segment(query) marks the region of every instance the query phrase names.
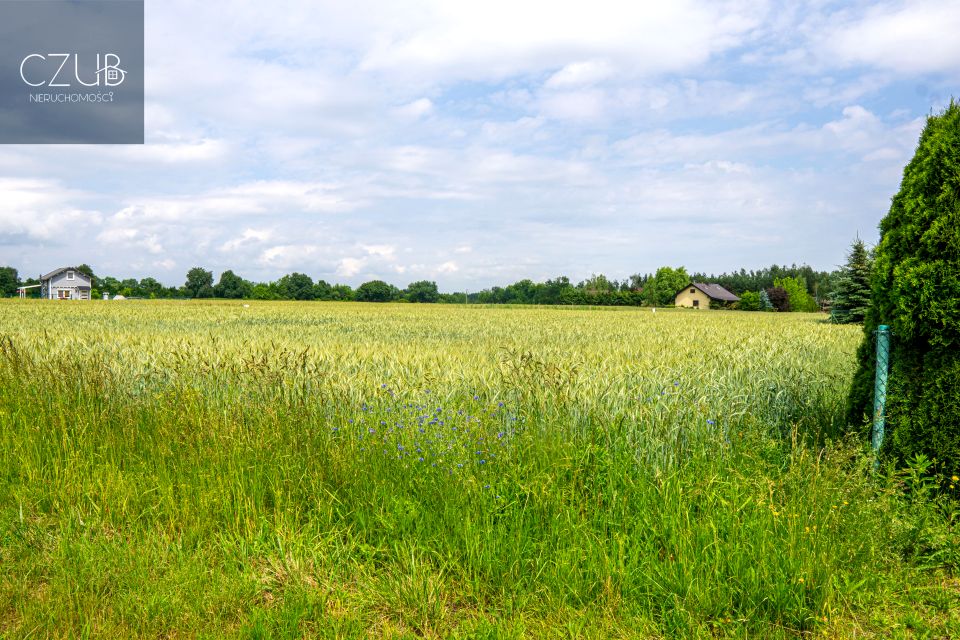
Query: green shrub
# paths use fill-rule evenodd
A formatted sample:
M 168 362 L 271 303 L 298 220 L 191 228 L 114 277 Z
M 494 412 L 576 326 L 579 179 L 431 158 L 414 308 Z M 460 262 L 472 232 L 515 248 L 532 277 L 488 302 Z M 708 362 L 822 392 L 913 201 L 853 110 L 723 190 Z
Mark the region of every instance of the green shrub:
M 760 296 L 757 292 L 747 291 L 741 295 L 738 305 L 739 310 L 754 311 L 760 310 L 761 301 Z
M 921 453 L 938 460 L 937 470 L 948 475 L 960 467 L 960 393 L 957 382 L 960 378 L 960 105 L 952 101 L 943 113 L 929 117 L 913 159 L 905 168 L 901 186 L 886 217 L 880 222 L 881 239 L 877 248 L 872 283 L 872 301 L 864 323 L 864 340 L 858 352 L 859 364 L 850 397 L 849 422 L 866 427 L 866 417 L 872 412 L 875 347 L 873 334 L 878 324 L 888 324 L 892 330 L 890 382 L 887 399 L 887 422 L 890 435 L 884 444 L 884 453 L 901 463 Z

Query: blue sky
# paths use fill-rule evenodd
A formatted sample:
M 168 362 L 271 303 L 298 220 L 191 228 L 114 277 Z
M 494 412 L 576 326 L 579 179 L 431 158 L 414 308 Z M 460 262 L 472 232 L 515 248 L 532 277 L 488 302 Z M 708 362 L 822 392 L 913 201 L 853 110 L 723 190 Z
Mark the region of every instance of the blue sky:
M 839 264 L 856 234 L 872 242 L 926 117 L 960 92 L 960 3 L 954 2 L 534 2 L 489 0 L 485 2 L 199 2 L 146 1 L 146 146 L 0 146 L 0 261 L 30 275 L 86 261 L 101 275 L 155 278 L 178 285 L 192 265 L 266 281 L 292 271 L 352 285 L 378 277 L 400 286 L 426 277 L 448 292 L 566 274 L 576 281 L 597 272 L 618 278 L 668 265 L 709 272 L 796 262 L 827 269 Z

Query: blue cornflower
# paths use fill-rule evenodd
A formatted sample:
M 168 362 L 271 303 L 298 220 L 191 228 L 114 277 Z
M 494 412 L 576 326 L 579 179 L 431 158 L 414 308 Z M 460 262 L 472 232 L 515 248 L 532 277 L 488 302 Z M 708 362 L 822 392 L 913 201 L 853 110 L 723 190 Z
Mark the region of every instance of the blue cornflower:
M 424 461 L 424 459 L 422 456 L 418 458 L 419 463 Z
M 715 421 L 711 419 L 707 419 L 707 424 L 712 425 L 716 424 L 715 423 Z
M 486 460 L 485 459 L 481 459 L 479 462 L 479 464 L 485 464 L 486 462 Z

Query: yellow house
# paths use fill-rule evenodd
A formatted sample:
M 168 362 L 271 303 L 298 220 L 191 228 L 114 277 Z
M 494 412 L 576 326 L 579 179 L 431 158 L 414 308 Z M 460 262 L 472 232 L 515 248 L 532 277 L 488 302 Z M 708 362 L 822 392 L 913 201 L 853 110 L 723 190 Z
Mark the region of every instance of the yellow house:
M 676 294 L 674 306 L 701 309 L 711 309 L 711 302 L 722 305 L 738 301 L 739 297 L 717 284 L 697 283 L 691 282 Z

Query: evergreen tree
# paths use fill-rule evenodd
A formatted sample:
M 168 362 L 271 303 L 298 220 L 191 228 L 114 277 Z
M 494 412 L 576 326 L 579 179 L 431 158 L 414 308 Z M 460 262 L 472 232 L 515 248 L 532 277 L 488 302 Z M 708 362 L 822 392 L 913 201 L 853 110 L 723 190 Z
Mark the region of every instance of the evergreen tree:
M 759 311 L 770 311 L 774 308 L 766 291 L 766 290 L 761 290 L 759 293 Z
M 889 325 L 892 333 L 886 411 L 887 433 L 883 453 L 902 463 L 920 453 L 937 460 L 940 471 L 955 475 L 960 468 L 960 334 L 960 104 L 952 101 L 942 114 L 929 116 L 913 159 L 905 168 L 899 192 L 894 196 L 887 216 L 880 222 L 881 238 L 875 251 L 871 303 L 864 322 L 864 339 L 858 352 L 859 366 L 850 395 L 850 421 L 869 432 L 872 413 L 875 360 L 875 330 L 880 323 Z
M 872 266 L 869 254 L 863 241 L 857 238 L 852 245 L 845 264 L 841 269 L 837 282 L 831 309 L 831 317 L 833 322 L 843 324 L 858 324 L 863 323 L 867 310 L 870 304 L 870 279 Z

